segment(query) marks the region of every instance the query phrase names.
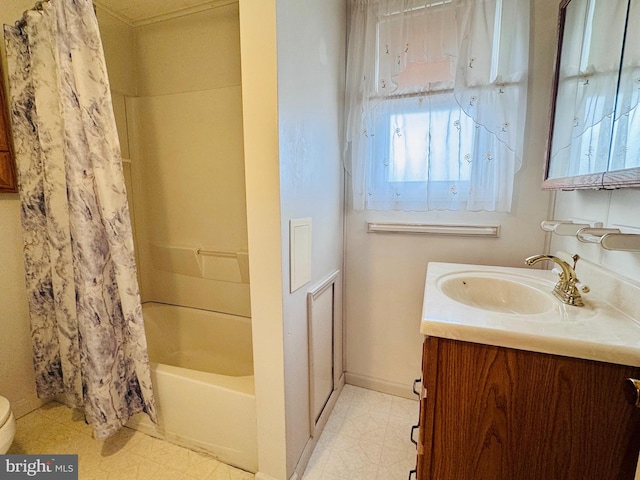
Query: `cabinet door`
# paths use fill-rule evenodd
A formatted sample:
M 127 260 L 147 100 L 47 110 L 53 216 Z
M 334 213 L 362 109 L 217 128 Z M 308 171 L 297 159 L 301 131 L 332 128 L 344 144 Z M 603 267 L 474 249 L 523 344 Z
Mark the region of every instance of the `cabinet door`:
M 437 339 L 427 337 L 424 342 L 422 359 L 423 367 L 422 385 L 420 403 L 420 428 L 417 452 L 417 461 L 416 466 L 418 479 L 428 479 L 430 471 L 433 447 L 433 426 L 434 422 L 433 415 L 435 411 L 433 404 L 435 397 L 436 388 L 438 349 Z
M 424 454 L 430 457 L 421 479 L 526 480 L 633 480 L 640 447 L 640 411 L 626 402 L 622 388 L 624 379 L 638 374 L 640 369 L 604 363 L 448 340 L 428 338 L 428 348 L 433 349 L 431 365 L 427 365 L 425 376 L 435 376 L 435 391 L 430 393 L 425 412 L 425 436 L 431 436 L 430 451 Z

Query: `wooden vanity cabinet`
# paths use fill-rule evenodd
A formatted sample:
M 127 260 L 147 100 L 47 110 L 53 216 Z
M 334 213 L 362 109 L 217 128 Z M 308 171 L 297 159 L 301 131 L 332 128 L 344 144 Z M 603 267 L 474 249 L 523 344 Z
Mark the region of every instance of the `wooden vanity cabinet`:
M 640 447 L 640 410 L 627 402 L 623 392 L 623 383 L 626 378 L 640 376 L 640 368 L 431 337 L 427 337 L 424 342 L 423 363 L 423 385 L 420 406 L 420 430 L 418 444 L 417 479 L 425 480 L 633 480 Z

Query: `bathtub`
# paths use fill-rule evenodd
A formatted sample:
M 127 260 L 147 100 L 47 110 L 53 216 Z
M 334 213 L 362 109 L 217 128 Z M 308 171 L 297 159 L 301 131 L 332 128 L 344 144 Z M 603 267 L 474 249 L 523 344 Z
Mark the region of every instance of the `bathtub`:
M 153 384 L 160 424 L 154 425 L 145 414 L 137 414 L 127 423 L 129 427 L 183 446 L 206 452 L 223 462 L 251 472 L 257 471 L 257 446 L 256 413 L 253 373 L 251 322 L 249 318 L 184 307 L 149 302 L 142 305 Z

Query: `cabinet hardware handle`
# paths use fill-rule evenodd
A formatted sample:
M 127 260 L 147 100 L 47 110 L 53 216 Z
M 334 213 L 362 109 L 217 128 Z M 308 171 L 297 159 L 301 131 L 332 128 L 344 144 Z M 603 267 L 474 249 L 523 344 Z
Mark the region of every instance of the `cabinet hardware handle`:
M 414 478 L 416 478 L 417 470 L 415 469 L 413 469 L 409 471 L 409 473 L 408 480 L 411 480 L 413 475 Z
M 640 407 L 640 380 L 635 379 L 631 378 L 627 378 L 624 382 L 623 387 L 625 397 L 627 401 L 636 407 Z
M 416 447 L 418 446 L 418 442 L 415 440 L 414 439 L 414 434 L 415 430 L 419 428 L 420 424 L 418 424 L 411 427 L 411 442 L 416 445 Z
M 418 378 L 414 380 L 413 385 L 413 393 L 417 396 L 419 397 L 421 393 L 416 390 L 416 386 L 417 384 L 422 382 L 422 379 L 420 378 Z

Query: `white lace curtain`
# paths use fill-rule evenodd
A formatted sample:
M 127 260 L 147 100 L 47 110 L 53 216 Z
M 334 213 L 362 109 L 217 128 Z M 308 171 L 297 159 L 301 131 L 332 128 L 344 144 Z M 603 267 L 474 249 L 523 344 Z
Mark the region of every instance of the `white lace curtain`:
M 526 109 L 529 38 L 529 0 L 445 0 L 441 1 L 395 0 L 351 0 L 347 66 L 347 145 L 345 163 L 351 178 L 353 208 L 360 209 L 407 210 L 423 211 L 432 209 L 509 211 L 511 207 L 514 174 L 521 167 Z

